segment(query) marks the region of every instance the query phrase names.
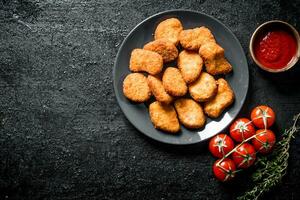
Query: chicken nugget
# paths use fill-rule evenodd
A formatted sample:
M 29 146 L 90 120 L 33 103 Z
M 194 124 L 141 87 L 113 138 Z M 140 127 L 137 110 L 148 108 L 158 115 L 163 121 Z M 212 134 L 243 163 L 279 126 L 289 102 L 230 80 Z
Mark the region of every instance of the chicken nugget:
M 224 74 L 228 73 L 232 71 L 232 67 L 228 61 L 226 59 L 224 55 L 224 49 L 220 46 L 217 44 L 213 42 L 209 42 L 204 44 L 200 47 L 199 52 L 200 56 L 203 58 L 207 72 L 213 75 Z
M 155 52 L 147 50 L 141 49 L 134 49 L 131 54 L 129 67 L 131 71 L 136 72 L 148 72 L 148 73 L 153 75 L 157 74 L 161 72 L 163 67 L 163 59 L 161 55 Z
M 209 29 L 203 26 L 199 28 L 197 28 L 185 30 L 182 31 L 179 36 L 180 43 L 184 49 L 192 50 L 196 50 L 198 51 L 202 44 L 209 42 L 215 42 L 215 39 L 213 35 Z
M 199 102 L 203 102 L 207 101 L 211 99 L 216 95 L 217 91 L 217 85 L 215 80 L 213 76 L 205 72 L 202 72 L 199 77 L 196 81 L 189 85 L 189 92 L 192 98 L 197 101 Z
M 177 45 L 179 41 L 179 35 L 180 33 L 183 29 L 183 27 L 180 21 L 176 18 L 169 18 L 159 23 L 155 31 L 154 36 L 155 40 L 165 38 L 163 39 L 167 39 L 170 41 L 174 44 Z
M 183 50 L 184 51 L 180 52 L 178 59 L 178 67 L 184 79 L 187 84 L 190 83 L 194 82 L 199 76 L 201 72 L 203 64 L 203 61 L 199 54 L 195 52 L 191 51 Z
M 132 73 L 128 75 L 127 75 L 123 83 L 123 92 L 126 97 L 132 101 L 139 103 L 147 101 L 151 96 L 151 92 L 149 87 L 147 83 L 147 79 L 143 74 L 139 73 Z
M 147 77 L 148 85 L 149 87 L 156 100 L 163 103 L 168 104 L 169 104 L 173 101 L 173 97 L 168 94 L 165 90 L 161 80 L 154 76 L 150 75 Z
M 162 56 L 163 60 L 164 64 L 165 63 L 175 60 L 178 56 L 178 50 L 174 44 L 167 39 L 160 39 L 147 43 L 143 48 L 143 49 L 152 51 L 156 52 Z
M 185 98 L 181 98 L 181 99 L 176 100 L 174 105 L 178 115 L 179 120 L 185 127 L 193 129 L 200 128 L 204 126 L 205 124 L 206 118 L 203 111 L 202 107 L 196 102 L 194 100 Z
M 163 84 L 164 87 L 167 92 L 168 93 L 173 96 L 182 96 L 186 94 L 188 89 L 186 84 L 179 70 L 179 69 L 172 67 L 168 67 L 165 71 L 162 78 Z
M 206 114 L 210 117 L 215 118 L 219 117 L 224 110 L 226 108 L 232 104 L 234 100 L 234 93 L 227 81 L 222 78 L 221 78 L 217 80 L 218 87 L 218 91 L 216 96 L 211 100 L 205 103 L 204 106 L 204 110 Z
M 164 104 L 157 101 L 154 102 L 149 105 L 149 111 L 151 120 L 155 128 L 162 130 L 167 132 L 174 133 L 178 132 L 180 130 L 180 126 L 175 109 L 174 108 L 172 105 Z

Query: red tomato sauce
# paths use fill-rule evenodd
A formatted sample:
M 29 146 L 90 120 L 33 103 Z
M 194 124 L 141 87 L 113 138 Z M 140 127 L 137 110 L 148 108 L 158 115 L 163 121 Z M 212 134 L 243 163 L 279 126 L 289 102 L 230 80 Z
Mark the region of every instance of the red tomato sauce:
M 282 30 L 272 30 L 264 33 L 258 36 L 254 43 L 254 53 L 257 60 L 263 65 L 271 69 L 280 69 L 285 67 L 291 60 L 295 56 L 297 49 L 297 44 L 295 39 L 292 34 L 286 31 Z

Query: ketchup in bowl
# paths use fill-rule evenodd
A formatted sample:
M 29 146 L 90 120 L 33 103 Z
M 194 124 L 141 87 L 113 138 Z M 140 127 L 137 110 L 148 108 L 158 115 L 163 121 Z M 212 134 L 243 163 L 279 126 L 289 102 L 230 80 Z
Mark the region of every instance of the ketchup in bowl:
M 256 29 L 251 38 L 250 43 L 250 52 L 253 59 L 258 66 L 263 69 L 270 72 L 279 72 L 287 70 L 293 66 L 298 60 L 300 56 L 300 37 L 297 31 L 294 27 L 287 23 L 282 21 L 277 20 L 273 20 L 265 23 L 261 25 Z
M 297 50 L 297 45 L 296 40 L 292 34 L 287 31 L 283 30 L 271 30 L 262 34 L 255 40 L 254 45 L 254 53 L 257 59 L 260 63 L 266 67 L 273 69 L 280 69 L 285 67 L 292 59 L 295 55 Z

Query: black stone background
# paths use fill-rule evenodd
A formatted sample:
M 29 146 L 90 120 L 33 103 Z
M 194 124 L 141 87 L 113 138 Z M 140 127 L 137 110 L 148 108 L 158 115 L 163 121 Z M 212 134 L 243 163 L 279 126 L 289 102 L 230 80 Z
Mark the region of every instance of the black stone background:
M 264 72 L 254 65 L 249 55 L 248 45 L 251 34 L 258 25 L 268 20 L 279 19 L 289 22 L 300 31 L 300 1 L 274 1 L 268 0 L 250 1 L 240 0 L 222 1 L 198 0 L 190 1 L 180 0 L 176 1 L 84 0 L 0 0 L 0 199 L 231 199 L 242 193 L 248 184 L 247 171 L 231 184 L 221 184 L 214 179 L 211 170 L 214 159 L 206 149 L 206 145 L 180 148 L 162 145 L 147 138 L 137 131 L 124 116 L 118 106 L 114 95 L 112 83 L 112 68 L 117 51 L 122 41 L 132 28 L 144 19 L 158 12 L 178 8 L 191 9 L 210 14 L 226 24 L 235 34 L 240 41 L 247 55 L 250 73 L 250 86 L 247 100 L 239 116 L 248 116 L 249 111 L 258 104 L 268 104 L 274 108 L 277 114 L 276 131 L 278 135 L 291 124 L 292 115 L 300 111 L 300 65 L 283 74 L 271 74 Z M 288 173 L 282 184 L 264 197 L 268 199 L 299 199 L 300 189 L 300 135 L 292 144 L 290 151 L 290 159 Z

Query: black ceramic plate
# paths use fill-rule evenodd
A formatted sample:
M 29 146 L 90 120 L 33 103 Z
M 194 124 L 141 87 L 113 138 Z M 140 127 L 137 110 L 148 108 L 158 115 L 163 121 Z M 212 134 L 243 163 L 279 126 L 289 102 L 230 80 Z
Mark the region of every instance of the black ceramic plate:
M 223 24 L 211 16 L 198 12 L 186 10 L 172 10 L 156 14 L 146 19 L 136 26 L 128 35 L 123 42 L 118 52 L 113 70 L 114 88 L 117 100 L 123 112 L 130 122 L 142 133 L 156 140 L 164 143 L 181 145 L 198 143 L 207 139 L 215 135 L 223 130 L 229 125 L 239 112 L 245 100 L 248 88 L 248 82 L 249 78 L 247 61 L 243 50 L 238 40 L 230 30 Z M 230 84 L 234 91 L 236 97 L 234 104 L 230 107 L 217 119 L 212 120 L 208 118 L 204 128 L 196 130 L 189 130 L 181 126 L 181 132 L 177 134 L 171 134 L 157 130 L 153 126 L 150 119 L 148 111 L 148 104 L 136 104 L 132 103 L 123 95 L 122 88 L 123 81 L 126 75 L 130 73 L 128 66 L 131 52 L 134 48 L 142 48 L 144 44 L 153 40 L 153 34 L 158 23 L 170 17 L 176 17 L 182 22 L 184 29 L 187 29 L 201 26 L 205 26 L 211 30 L 217 41 L 225 50 L 225 55 L 233 67 L 233 73 L 228 74 L 225 78 Z

